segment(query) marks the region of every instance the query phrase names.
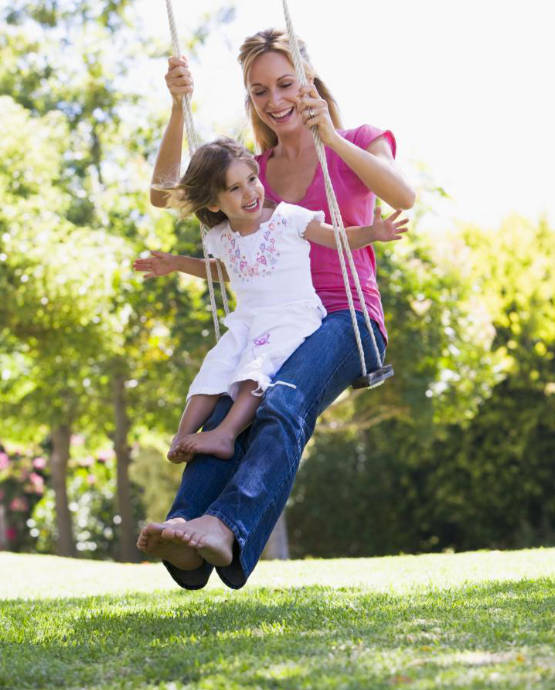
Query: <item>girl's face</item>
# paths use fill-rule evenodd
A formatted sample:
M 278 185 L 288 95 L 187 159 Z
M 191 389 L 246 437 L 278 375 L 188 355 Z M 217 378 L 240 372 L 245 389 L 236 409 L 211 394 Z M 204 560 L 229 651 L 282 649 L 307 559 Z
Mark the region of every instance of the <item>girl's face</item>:
M 245 161 L 237 159 L 232 162 L 226 171 L 226 188 L 218 194 L 217 203 L 208 210 L 215 212 L 222 211 L 229 220 L 232 229 L 239 231 L 244 230 L 249 231 L 257 228 L 261 221 L 264 199 L 264 188 L 257 174 Z
M 257 114 L 263 122 L 273 130 L 278 136 L 288 133 L 302 125 L 302 119 L 297 109 L 299 90 L 299 85 L 293 67 L 285 55 L 279 52 L 270 51 L 261 55 L 254 60 L 248 76 L 247 85 L 250 98 Z

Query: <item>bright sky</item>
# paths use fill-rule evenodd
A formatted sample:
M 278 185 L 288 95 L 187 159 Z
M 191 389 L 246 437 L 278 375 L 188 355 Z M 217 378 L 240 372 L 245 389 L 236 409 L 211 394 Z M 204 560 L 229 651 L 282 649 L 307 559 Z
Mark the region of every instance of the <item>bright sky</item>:
M 450 194 L 454 201 L 439 205 L 440 224 L 454 218 L 494 226 L 514 210 L 535 220 L 544 213 L 555 224 L 555 100 L 553 96 L 555 45 L 552 34 L 555 23 L 555 1 L 549 0 L 343 0 L 334 4 L 313 0 L 289 0 L 289 7 L 296 33 L 306 41 L 311 61 L 338 101 L 346 128 L 367 122 L 394 131 L 398 144 L 398 161 L 412 180 L 417 163 L 424 163 L 432 180 Z M 197 120 L 203 122 L 203 134 L 217 124 L 219 133 L 231 133 L 244 118 L 242 75 L 236 57 L 243 38 L 265 27 L 284 27 L 281 0 L 236 0 L 236 20 L 213 33 L 193 67 L 196 83 L 194 100 L 198 107 Z M 172 0 L 183 43 L 203 12 L 226 5 L 226 0 Z M 143 14 L 153 35 L 170 43 L 164 1 L 143 0 Z M 159 62 L 160 78 L 153 86 L 164 97 L 163 61 Z

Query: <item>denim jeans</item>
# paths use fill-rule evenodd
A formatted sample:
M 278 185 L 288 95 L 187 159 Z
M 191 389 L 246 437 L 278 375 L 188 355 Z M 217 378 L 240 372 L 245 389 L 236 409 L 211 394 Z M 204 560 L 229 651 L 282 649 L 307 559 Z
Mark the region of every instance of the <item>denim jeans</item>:
M 268 389 L 252 423 L 237 439 L 234 456 L 228 460 L 199 454 L 185 467 L 181 484 L 167 518 L 180 516 L 188 520 L 207 514 L 218 517 L 235 535 L 233 561 L 229 566 L 216 568 L 223 583 L 232 588 L 242 588 L 254 568 L 290 494 L 303 450 L 313 432 L 317 418 L 333 400 L 361 374 L 360 360 L 349 311 L 343 310 L 327 314 L 318 330 L 306 339 L 284 364 L 274 378 L 276 385 Z M 198 589 L 206 584 L 213 568 L 208 562 L 192 572 L 181 570 L 167 562 L 163 562 L 174 580 L 185 589 Z M 361 313 L 356 313 L 365 351 L 366 366 L 369 371 L 378 367 L 373 346 Z M 229 397 L 223 395 L 204 427 L 207 431 L 217 426 L 227 413 L 232 403 Z M 385 353 L 385 341 L 377 325 L 371 322 L 382 361 Z

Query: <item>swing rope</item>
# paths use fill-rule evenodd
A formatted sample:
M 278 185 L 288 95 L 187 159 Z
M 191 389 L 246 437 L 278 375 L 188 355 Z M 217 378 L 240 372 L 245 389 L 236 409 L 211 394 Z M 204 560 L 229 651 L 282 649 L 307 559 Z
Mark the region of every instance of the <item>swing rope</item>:
M 201 236 L 203 252 L 208 285 L 210 304 L 213 320 L 216 340 L 220 339 L 220 326 L 218 318 L 215 294 L 210 260 L 205 243 L 205 237 L 207 232 L 207 228 L 201 224 Z M 183 96 L 183 109 L 189 154 L 192 155 L 199 145 L 199 141 L 194 127 L 191 104 L 191 100 L 188 93 Z M 181 53 L 176 25 L 171 0 L 166 0 L 166 6 L 173 52 L 174 56 L 179 57 Z M 223 306 L 225 314 L 229 315 L 229 307 L 221 263 L 219 260 L 215 259 Z
M 326 194 L 336 242 L 354 333 L 361 363 L 362 376 L 367 378 L 367 367 L 351 289 L 344 254 L 346 254 L 350 269 L 355 285 L 360 305 L 372 342 L 379 368 L 383 365 L 367 309 L 358 274 L 354 261 L 329 173 L 324 146 L 319 135 L 317 125 L 311 128 L 318 158 L 323 172 Z M 294 31 L 286 0 L 282 0 L 285 19 L 294 66 L 297 78 L 300 84 L 304 86 L 308 85 L 308 81 L 303 64 L 298 41 Z

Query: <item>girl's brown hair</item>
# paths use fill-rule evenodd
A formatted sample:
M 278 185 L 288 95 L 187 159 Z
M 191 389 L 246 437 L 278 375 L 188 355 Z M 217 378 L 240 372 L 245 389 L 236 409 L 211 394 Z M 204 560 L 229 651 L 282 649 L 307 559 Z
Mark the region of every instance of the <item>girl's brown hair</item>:
M 174 187 L 163 190 L 169 192 L 169 198 L 168 205 L 178 209 L 183 216 L 194 213 L 205 226 L 211 228 L 226 220 L 225 214 L 221 211 L 213 212 L 207 207 L 217 205 L 218 194 L 226 189 L 226 177 L 227 171 L 232 162 L 236 160 L 244 161 L 257 175 L 259 171 L 258 164 L 251 153 L 235 140 L 227 137 L 223 137 L 201 146 L 193 153 L 186 171 L 178 184 Z
M 273 29 L 267 29 L 245 39 L 240 49 L 238 60 L 243 70 L 244 84 L 247 89 L 246 102 L 247 112 L 250 118 L 256 143 L 261 152 L 273 147 L 277 144 L 277 137 L 274 131 L 259 118 L 253 105 L 248 90 L 248 78 L 249 72 L 256 58 L 265 53 L 274 51 L 283 54 L 293 66 L 293 60 L 289 43 L 288 34 L 284 31 Z M 327 102 L 331 120 L 336 128 L 341 128 L 341 123 L 338 106 L 330 91 L 317 75 L 309 60 L 304 42 L 299 39 L 299 45 L 304 64 L 305 72 L 308 79 L 312 80 L 319 95 Z

